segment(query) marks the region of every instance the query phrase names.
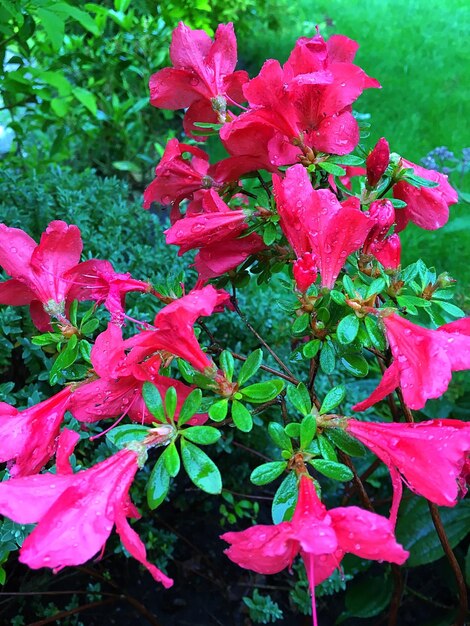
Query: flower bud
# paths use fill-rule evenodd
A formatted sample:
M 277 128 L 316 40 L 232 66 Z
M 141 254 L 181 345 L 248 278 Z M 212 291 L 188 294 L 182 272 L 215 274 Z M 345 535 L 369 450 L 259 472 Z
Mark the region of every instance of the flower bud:
M 382 137 L 377 143 L 367 158 L 366 162 L 367 174 L 367 180 L 370 187 L 375 187 L 378 183 L 385 172 L 389 163 L 390 153 L 389 145 L 386 139 Z

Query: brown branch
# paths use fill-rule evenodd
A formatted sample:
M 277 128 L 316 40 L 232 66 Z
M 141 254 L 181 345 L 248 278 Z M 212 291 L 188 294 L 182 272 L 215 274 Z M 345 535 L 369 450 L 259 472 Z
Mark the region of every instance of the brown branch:
M 388 616 L 388 626 L 396 626 L 398 619 L 398 612 L 400 607 L 404 589 L 405 584 L 404 581 L 400 566 L 396 564 L 392 564 L 391 569 L 394 581 L 394 588 Z
M 468 605 L 467 590 L 465 580 L 459 564 L 450 545 L 443 525 L 437 505 L 428 501 L 428 505 L 433 523 L 445 554 L 454 574 L 457 584 L 459 599 L 459 612 L 453 626 L 465 626 L 468 609 Z
M 375 512 L 374 507 L 366 491 L 361 479 L 357 473 L 357 471 L 349 456 L 343 452 L 339 450 L 339 457 L 342 463 L 344 463 L 352 472 L 354 477 L 353 481 L 364 505 L 370 512 Z M 344 505 L 344 500 L 341 504 Z

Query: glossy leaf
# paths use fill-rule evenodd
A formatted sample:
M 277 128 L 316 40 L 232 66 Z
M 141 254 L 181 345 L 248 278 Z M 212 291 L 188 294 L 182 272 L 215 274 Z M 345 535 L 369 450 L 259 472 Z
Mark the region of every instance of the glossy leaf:
M 216 443 L 220 438 L 222 433 L 217 428 L 209 426 L 193 426 L 182 431 L 181 430 L 181 435 L 186 439 L 194 443 L 201 445 L 208 445 Z
M 157 387 L 153 384 L 149 382 L 144 382 L 142 392 L 143 398 L 146 405 L 149 411 L 156 419 L 156 421 L 163 422 L 167 422 L 166 418 L 161 395 Z
M 188 475 L 192 482 L 199 488 L 209 494 L 219 494 L 222 490 L 222 481 L 220 473 L 217 467 L 207 454 L 195 445 L 183 439 L 181 441 L 181 452 L 183 464 Z
M 149 506 L 152 510 L 158 507 L 165 499 L 169 491 L 171 477 L 166 468 L 163 455 L 161 455 L 154 466 L 147 484 L 147 501 Z
M 238 378 L 238 382 L 240 386 L 241 386 L 253 376 L 258 370 L 262 363 L 263 358 L 263 354 L 261 349 L 257 349 L 248 356 L 246 360 L 243 364 L 240 371 Z
M 283 461 L 277 461 L 273 462 L 269 462 L 259 466 L 250 474 L 250 479 L 253 484 L 261 486 L 269 483 L 273 481 L 277 478 L 284 472 L 287 467 L 287 462 Z
M 297 480 L 294 472 L 290 472 L 280 485 L 275 494 L 272 504 L 272 518 L 275 525 L 291 518 L 294 511 L 298 496 Z
M 253 425 L 253 420 L 250 412 L 243 404 L 236 400 L 233 400 L 232 404 L 231 413 L 233 421 L 236 427 L 243 432 L 251 432 Z

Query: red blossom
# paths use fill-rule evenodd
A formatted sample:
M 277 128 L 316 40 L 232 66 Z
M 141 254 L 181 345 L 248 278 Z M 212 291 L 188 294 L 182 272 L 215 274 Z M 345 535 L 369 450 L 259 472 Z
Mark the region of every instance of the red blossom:
M 39 523 L 26 539 L 20 551 L 19 560 L 33 569 L 50 567 L 57 571 L 64 567 L 83 564 L 102 550 L 112 530 L 114 525 L 126 550 L 148 570 L 156 580 L 168 588 L 174 582 L 147 560 L 145 546 L 127 521 L 126 517 L 140 517 L 130 499 L 129 491 L 135 475 L 139 468 L 137 452 L 129 449 L 124 449 L 91 468 L 72 474 L 45 474 L 11 479 L 0 484 L 0 510 L 2 514 L 21 524 Z
M 400 265 L 401 249 L 401 243 L 399 237 L 396 233 L 389 235 L 389 231 L 395 222 L 395 210 L 389 199 L 382 199 L 371 203 L 368 215 L 374 223 L 364 243 L 363 250 L 364 254 L 370 254 L 376 257 L 386 269 L 395 269 Z
M 406 207 L 397 210 L 397 232 L 403 230 L 410 221 L 424 229 L 433 230 L 440 228 L 447 223 L 449 216 L 449 206 L 458 202 L 458 195 L 448 182 L 447 176 L 436 171 L 427 169 L 401 158 L 402 168 L 412 168 L 414 175 L 438 183 L 438 187 L 416 187 L 404 181 L 397 182 L 393 188 L 393 196 L 407 203 Z
M 447 506 L 456 505 L 461 483 L 460 476 L 465 472 L 469 461 L 470 445 L 470 424 L 456 420 L 435 420 L 408 424 L 365 422 L 348 419 L 346 430 L 369 448 L 387 465 L 391 475 L 394 492 L 390 515 L 391 522 L 395 524 L 402 493 L 402 482 L 400 476 L 413 491 L 438 505 Z
M 379 182 L 386 170 L 388 166 L 390 158 L 390 152 L 389 145 L 386 139 L 382 137 L 376 144 L 366 159 L 366 163 L 367 181 L 370 187 L 375 187 Z
M 445 325 L 436 330 L 423 328 L 396 314 L 392 314 L 383 319 L 386 335 L 394 358 L 378 386 L 367 399 L 355 405 L 352 409 L 359 411 L 367 409 L 394 391 L 397 387 L 401 388 L 405 402 L 411 409 L 422 409 L 429 398 L 438 398 L 446 391 L 451 379 L 452 371 L 470 369 L 470 317 Z
M 298 500 L 292 520 L 272 526 L 266 525 L 257 525 L 240 532 L 228 532 L 221 536 L 230 546 L 225 552 L 230 559 L 242 567 L 263 574 L 275 574 L 291 566 L 295 557 L 300 554 L 304 562 L 312 595 L 312 608 L 316 625 L 316 614 L 314 602 L 314 587 L 330 576 L 339 565 L 345 553 L 351 553 L 363 558 L 386 561 L 401 564 L 407 559 L 409 554 L 396 541 L 391 523 L 385 517 L 354 507 L 343 507 L 327 510 L 318 497 L 313 483 L 309 477 L 302 475 L 300 479 Z

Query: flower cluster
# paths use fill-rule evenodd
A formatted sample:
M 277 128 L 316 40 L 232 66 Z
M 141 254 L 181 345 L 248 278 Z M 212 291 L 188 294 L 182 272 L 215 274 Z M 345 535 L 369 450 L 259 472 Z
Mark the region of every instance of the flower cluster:
M 223 479 L 211 458 L 197 446 L 218 442 L 227 424 L 244 433 L 253 428 L 251 404 L 261 405 L 260 414 L 281 403 L 287 426 L 273 420 L 267 428 L 282 457 L 253 471 L 253 483 L 262 485 L 284 475 L 280 488 L 285 507 L 273 515 L 275 523 L 224 533 L 228 557 L 243 568 L 269 575 L 290 567 L 298 554 L 304 562 L 311 591 L 337 569 L 346 553 L 373 560 L 402 564 L 409 556 L 394 534 L 404 484 L 436 505 L 455 506 L 470 474 L 470 425 L 448 418 L 413 422 L 412 412 L 446 392 L 453 372 L 470 369 L 470 319 L 448 302 L 453 280 L 445 274 L 437 276 L 421 262 L 402 269 L 400 234 L 411 222 L 428 231 L 443 227 L 458 196 L 442 173 L 423 168 L 390 151 L 389 141 L 382 137 L 371 150 L 360 144 L 361 128 L 351 108 L 363 91 L 381 85 L 353 62 L 358 44 L 344 36 L 300 38 L 284 65 L 269 59 L 255 78 L 236 70 L 237 48 L 232 24 L 218 26 L 213 42 L 207 34 L 180 24 L 174 31 L 170 51 L 171 65 L 150 78 L 151 105 L 183 111 L 187 143 L 171 139 L 144 195 L 144 208 L 156 203 L 170 207 L 170 226 L 165 230 L 166 244 L 178 246 L 180 256 L 191 252 L 198 279 L 188 292 L 183 283 L 164 290 L 115 270 L 107 260 L 81 260 L 82 244 L 79 228 L 58 220 L 49 224 L 38 244 L 22 230 L 0 224 L 0 264 L 8 278 L 0 283 L 0 305 L 29 306 L 39 345 L 55 346 L 57 353 L 50 380 L 63 388 L 43 402 L 22 410 L 0 403 L 0 461 L 7 463 L 8 479 L 0 484 L 0 512 L 19 523 L 38 523 L 21 548 L 20 560 L 33 568 L 80 565 L 100 552 L 115 525 L 125 549 L 167 588 L 172 579 L 148 562 L 144 545 L 126 519 L 139 516 L 128 491 L 150 448 L 162 448 L 148 482 L 148 502 L 154 509 L 163 502 L 182 464 L 195 486 L 211 494 L 221 493 Z M 273 352 L 240 310 L 236 289 L 257 274 L 259 283 L 267 282 L 281 272 L 291 300 L 286 309 L 297 341 L 293 371 Z M 326 508 L 320 498 L 322 479 L 359 480 L 351 465 L 340 462 L 349 452 L 358 440 L 385 464 L 390 473 L 394 493 L 384 515 L 354 506 Z M 337 362 L 358 378 L 367 374 L 372 356 L 379 360 L 381 379 L 367 399 L 356 399 L 353 411 L 364 411 L 388 397 L 394 421 L 356 419 L 332 412 L 345 397 L 338 386 L 321 402 L 315 385 L 317 373 L 331 375 Z M 204 319 L 225 310 L 237 314 L 282 370 L 264 366 L 264 372 L 278 377 L 245 385 L 249 378 L 261 371 L 262 350 L 245 356 L 222 349 Z M 69 428 L 68 411 L 79 422 L 83 438 L 91 425 L 107 435 L 113 454 L 90 468 L 78 453 L 78 472 L 68 460 L 80 436 Z M 152 324 L 135 320 L 126 313 L 125 297 L 135 291 L 159 308 Z M 229 156 L 214 164 L 196 141 L 204 142 L 208 135 L 218 136 Z M 101 321 L 93 315 L 102 304 L 110 315 L 106 326 L 91 340 Z M 85 300 L 94 303 L 78 323 L 77 310 Z M 289 380 L 287 396 L 295 411 L 289 415 L 282 390 Z M 81 377 L 69 373 L 75 361 L 83 368 Z M 235 359 L 245 361 L 235 381 Z M 232 296 L 222 287 L 232 284 Z

